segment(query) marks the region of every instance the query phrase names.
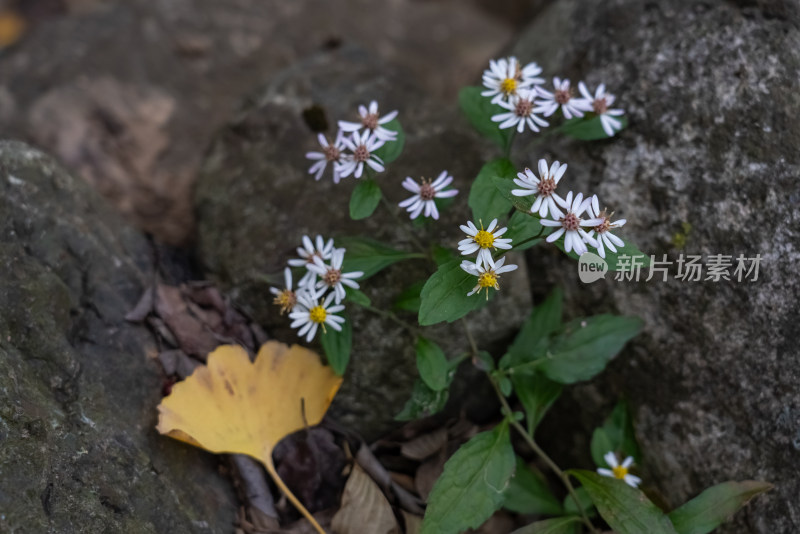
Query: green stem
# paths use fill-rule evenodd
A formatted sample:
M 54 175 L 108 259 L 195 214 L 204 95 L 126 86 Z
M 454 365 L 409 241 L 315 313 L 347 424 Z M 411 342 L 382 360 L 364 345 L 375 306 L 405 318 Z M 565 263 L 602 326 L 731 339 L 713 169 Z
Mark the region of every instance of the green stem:
M 512 129 L 510 136 L 508 140 L 504 149 L 504 154 L 505 158 L 510 159 L 511 152 L 513 145 L 514 140 L 517 132 L 516 129 Z
M 405 329 L 414 336 L 418 336 L 419 329 L 411 324 L 398 317 L 395 313 L 377 308 L 370 305 L 366 306 L 360 306 L 364 309 L 382 317 L 390 320 L 394 322 Z
M 548 466 L 561 480 L 574 502 L 581 515 L 582 521 L 593 534 L 598 534 L 598 532 L 587 516 L 585 511 L 582 506 L 575 490 L 567 474 L 562 470 L 558 466 L 535 441 L 525 428 L 517 421 L 512 416 L 513 412 L 495 379 L 491 375 L 487 375 L 501 403 L 504 411 L 511 425 L 522 437 L 531 448 Z

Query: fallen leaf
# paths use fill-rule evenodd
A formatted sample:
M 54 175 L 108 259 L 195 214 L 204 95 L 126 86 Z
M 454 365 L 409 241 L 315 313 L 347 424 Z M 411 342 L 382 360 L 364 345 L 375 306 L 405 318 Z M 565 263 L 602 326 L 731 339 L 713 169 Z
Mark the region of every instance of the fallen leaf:
M 407 458 L 418 461 L 422 461 L 440 451 L 447 444 L 448 438 L 448 434 L 447 429 L 442 427 L 437 429 L 432 432 L 424 434 L 402 444 L 401 449 L 401 454 Z
M 345 487 L 340 508 L 332 520 L 332 529 L 339 534 L 362 534 L 366 525 L 369 525 L 371 534 L 400 534 L 400 530 L 390 505 L 383 493 L 376 483 L 356 463 Z
M 261 461 L 277 485 L 304 516 L 323 534 L 322 528 L 277 475 L 271 454 L 277 443 L 286 436 L 301 429 L 318 424 L 322 420 L 342 381 L 329 367 L 323 365 L 315 352 L 295 345 L 290 348 L 286 344 L 270 341 L 262 346 L 254 362 L 250 361 L 247 353 L 242 347 L 231 345 L 220 346 L 208 356 L 207 365 L 199 367 L 190 377 L 174 386 L 170 395 L 164 398 L 158 408 L 159 413 L 158 432 L 216 453 L 235 453 L 246 454 Z

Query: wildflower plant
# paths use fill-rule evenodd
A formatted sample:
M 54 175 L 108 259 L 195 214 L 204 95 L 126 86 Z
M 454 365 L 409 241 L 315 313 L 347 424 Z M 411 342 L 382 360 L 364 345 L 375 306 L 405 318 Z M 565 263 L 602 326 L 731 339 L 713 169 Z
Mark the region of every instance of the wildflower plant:
M 414 220 L 427 219 L 436 225 L 453 196 L 466 193 L 471 213 L 461 214 L 463 238 L 446 243 L 419 243 L 413 223 L 406 226 L 416 250 L 409 251 L 364 237 L 304 237 L 297 257 L 288 262 L 296 271 L 284 274 L 284 287 L 272 288 L 276 303 L 307 342 L 318 338 L 335 373 L 343 375 L 349 362 L 353 330 L 346 308 L 352 305 L 394 320 L 414 337 L 419 377 L 398 420 L 410 420 L 434 414 L 444 408 L 456 369 L 467 361 L 485 373 L 501 405 L 500 423 L 466 442 L 447 463 L 429 498 L 421 534 L 453 534 L 482 525 L 499 508 L 544 517 L 525 528 L 527 532 L 599 532 L 604 528 L 597 514 L 618 534 L 708 533 L 769 484 L 757 482 L 727 482 L 714 487 L 668 514 L 657 506 L 641 490 L 655 487 L 637 468 L 643 460 L 627 405 L 622 401 L 592 436 L 591 453 L 596 465 L 592 470 L 564 470 L 540 447 L 535 438 L 539 423 L 567 386 L 594 378 L 643 327 L 639 318 L 605 314 L 562 321 L 562 292 L 556 289 L 530 312 L 513 342 L 498 359 L 479 347 L 464 316 L 505 295 L 503 276 L 518 268 L 512 255 L 535 246 L 556 246 L 574 260 L 592 250 L 605 259 L 610 270 L 616 270 L 622 254 L 648 265 L 648 259 L 620 232 L 626 220 L 612 217 L 595 193 L 572 190 L 567 162 L 542 159 L 518 162 L 511 158 L 515 139 L 563 135 L 583 142 L 610 138 L 627 128 L 625 113 L 603 83 L 591 92 L 585 83 L 554 77 L 548 86 L 540 66 L 511 57 L 493 60 L 482 77 L 483 87 L 465 87 L 459 94 L 460 107 L 474 128 L 499 149 L 499 156 L 485 163 L 475 177 L 453 176 L 441 169 L 419 169 L 420 177 L 407 177 L 399 184 L 413 196 L 403 199 L 386 199 L 380 183 L 393 179 L 391 165 L 405 148 L 399 112 L 379 113 L 380 103 L 372 101 L 337 123 L 340 129 L 331 139 L 321 135 L 317 140 L 323 151 L 309 152 L 310 172 L 317 180 L 331 167 L 334 182 L 356 181 L 348 207 L 352 220 L 370 217 L 382 202 L 395 216 L 402 209 Z M 393 310 L 375 309 L 369 297 L 369 277 L 394 263 L 427 259 L 431 274 L 399 292 Z M 425 327 L 459 321 L 465 329 L 463 354 L 447 355 Z M 522 453 L 536 455 L 562 485 L 554 489 L 524 461 Z M 397 314 L 414 313 L 416 325 Z M 518 436 L 522 448 L 511 442 L 512 431 Z

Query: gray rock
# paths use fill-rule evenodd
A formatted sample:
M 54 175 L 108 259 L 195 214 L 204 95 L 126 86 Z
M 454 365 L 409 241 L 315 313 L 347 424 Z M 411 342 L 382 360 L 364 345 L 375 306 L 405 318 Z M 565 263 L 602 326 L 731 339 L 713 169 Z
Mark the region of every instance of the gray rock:
M 218 473 L 212 456 L 159 435 L 154 429 L 163 380 L 155 359 L 157 348 L 150 334 L 142 327 L 127 324 L 123 317 L 136 303 L 151 275 L 150 250 L 143 236 L 130 228 L 81 180 L 73 179 L 49 157 L 19 142 L 0 142 L 0 383 L 0 532 L 102 533 L 230 532 L 236 503 L 228 484 Z
M 305 234 L 368 236 L 413 251 L 408 232 L 414 232 L 420 241 L 432 240 L 454 249 L 461 235 L 458 226 L 470 218 L 466 190 L 481 166 L 486 145 L 475 138 L 454 104 L 443 106 L 432 103 L 397 70 L 377 62 L 359 49 L 348 47 L 326 54 L 318 55 L 283 72 L 246 104 L 237 118 L 219 136 L 207 158 L 196 189 L 196 213 L 201 260 L 212 275 L 229 288 L 237 303 L 275 336 L 286 341 L 297 340 L 285 317 L 278 316 L 265 275 L 279 275 Z M 462 192 L 440 222 L 417 230 L 402 214 L 397 222 L 382 205 L 374 216 L 364 221 L 350 221 L 347 203 L 356 180 L 349 178 L 335 186 L 328 175 L 318 183 L 307 173 L 306 151 L 316 149 L 316 137 L 302 119 L 302 112 L 313 104 L 323 107 L 332 129 L 337 119 L 353 118 L 358 105 L 377 99 L 385 112 L 397 108 L 407 136 L 404 154 L 377 178 L 392 204 L 409 196 L 399 185 L 406 175 L 434 177 L 447 168 Z M 355 332 L 353 353 L 344 384 L 333 404 L 332 414 L 370 438 L 388 429 L 408 398 L 416 371 L 412 337 L 396 324 L 351 306 Z M 529 301 L 526 276 L 518 271 L 503 277 L 505 299 L 497 299 L 470 320 L 484 346 L 509 336 L 520 323 Z M 371 297 L 374 306 L 387 310 L 403 288 L 430 275 L 433 267 L 425 261 L 407 261 L 363 283 L 362 289 Z M 451 358 L 467 350 L 462 323 L 432 329 L 429 335 L 440 341 Z M 282 276 L 275 276 L 276 285 L 282 283 Z
M 797 264 L 800 260 L 800 167 L 800 123 L 795 119 L 800 105 L 800 33 L 796 9 L 787 2 L 764 2 L 764 10 L 719 1 L 655 3 L 619 0 L 608 2 L 560 1 L 535 19 L 514 50 L 521 59 L 540 61 L 547 75 L 564 74 L 576 81 L 582 77 L 592 86 L 604 81 L 630 117 L 630 128 L 614 140 L 589 144 L 561 140 L 518 155 L 531 162 L 545 154 L 570 163 L 564 185 L 595 194 L 629 221 L 621 233 L 649 253 L 675 261 L 682 254 L 762 256 L 758 281 L 683 282 L 673 279 L 678 265 L 673 265 L 669 282 L 601 282 L 588 287 L 579 283 L 574 265 L 556 253 L 537 255 L 533 268 L 542 275 L 535 293 L 554 282 L 564 285 L 574 313 L 614 310 L 643 317 L 647 326 L 628 353 L 619 358 L 598 386 L 578 388 L 574 397 L 588 405 L 624 391 L 635 406 L 638 435 L 644 446 L 647 487 L 674 507 L 711 485 L 730 479 L 761 479 L 775 483 L 775 490 L 758 498 L 719 532 L 800 532 L 800 378 Z

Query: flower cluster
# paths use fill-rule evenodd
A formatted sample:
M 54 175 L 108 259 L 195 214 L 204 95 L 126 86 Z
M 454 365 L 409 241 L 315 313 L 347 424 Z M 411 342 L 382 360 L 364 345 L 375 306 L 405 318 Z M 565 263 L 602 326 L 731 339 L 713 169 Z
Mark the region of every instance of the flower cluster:
M 461 268 L 468 273 L 478 278 L 476 286 L 466 295 L 470 296 L 485 289 L 487 300 L 489 295 L 489 287 L 499 291 L 499 274 L 516 270 L 519 266 L 512 264 L 505 265 L 505 256 L 495 261 L 492 254 L 492 250 L 501 249 L 511 249 L 511 239 L 501 237 L 508 229 L 507 227 L 499 228 L 497 219 L 493 219 L 485 230 L 480 220 L 480 230 L 472 221 L 468 221 L 466 225 L 461 225 L 460 229 L 466 234 L 466 238 L 460 241 L 458 247 L 463 256 L 478 252 L 475 262 L 464 260 L 461 264 Z
M 394 111 L 380 116 L 377 101 L 371 101 L 369 107 L 359 106 L 358 113 L 360 120 L 356 122 L 338 121 L 339 129 L 332 143 L 324 134 L 318 134 L 318 141 L 321 147 L 321 151 L 306 152 L 306 158 L 314 161 L 308 172 L 318 180 L 322 177 L 329 163 L 332 167 L 334 184 L 342 179 L 352 175 L 357 179 L 363 175 L 366 165 L 377 173 L 385 170 L 383 159 L 374 153 L 386 143 L 396 140 L 397 133 L 384 127 L 397 116 L 398 112 Z
M 307 343 L 311 341 L 320 327 L 325 331 L 326 325 L 340 332 L 345 319 L 337 314 L 346 309 L 342 302 L 346 295 L 344 285 L 358 290 L 359 285 L 355 280 L 363 276 L 363 272 L 358 271 L 343 273 L 342 266 L 346 250 L 342 248 L 335 248 L 333 240 L 325 241 L 319 234 L 314 242 L 307 236 L 303 236 L 303 245 L 297 249 L 299 258 L 290 259 L 284 271 L 285 288 L 269 288 L 275 297 L 273 302 L 281 308 L 281 313 L 289 313 L 292 328 L 299 328 L 298 335 L 305 336 Z M 306 272 L 300 280 L 295 290 L 292 284 L 292 273 L 290 267 L 306 268 Z
M 580 256 L 588 251 L 587 245 L 594 247 L 599 255 L 605 258 L 607 248 L 616 253 L 618 247 L 624 247 L 623 241 L 609 231 L 625 225 L 626 219 L 611 221 L 613 215 L 599 209 L 599 201 L 596 195 L 586 198 L 580 192 L 576 195 L 570 190 L 564 198 L 555 191 L 568 166 L 557 161 L 548 167 L 546 160 L 540 159 L 538 166 L 538 176 L 530 169 L 520 172 L 514 182 L 520 189 L 511 190 L 513 195 L 519 197 L 537 195 L 530 212 L 539 214 L 542 226 L 557 228 L 545 239 L 551 243 L 564 236 L 564 250 L 568 252 L 573 251 Z
M 507 111 L 492 116 L 491 120 L 499 123 L 499 129 L 516 128 L 521 134 L 526 128 L 535 132 L 550 125 L 544 118 L 550 117 L 560 110 L 565 119 L 581 118 L 587 113 L 593 113 L 599 118 L 604 131 L 610 137 L 623 126 L 619 117 L 625 113 L 622 109 L 611 108 L 615 100 L 615 96 L 607 92 L 604 84 L 600 84 L 593 94 L 581 80 L 578 85 L 580 96 L 576 96 L 569 79 L 553 78 L 552 91 L 542 87 L 546 80 L 538 76 L 543 71 L 535 62 L 522 66 L 514 56 L 490 61 L 490 65 L 483 75 L 483 84 L 487 89 L 480 94 L 486 97 L 491 97 L 491 101 Z

